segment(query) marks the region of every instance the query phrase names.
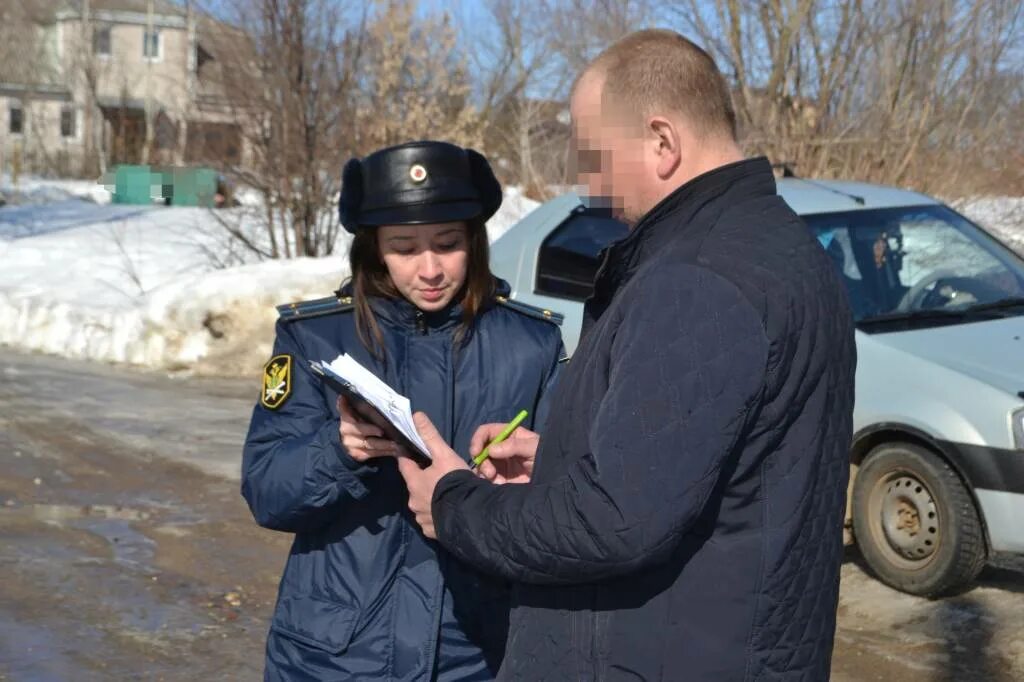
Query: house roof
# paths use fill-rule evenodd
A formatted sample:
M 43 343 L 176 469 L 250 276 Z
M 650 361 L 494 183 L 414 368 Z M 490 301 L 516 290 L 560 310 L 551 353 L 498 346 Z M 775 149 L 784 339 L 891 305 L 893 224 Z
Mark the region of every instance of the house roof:
M 18 0 L 11 9 L 19 12 L 17 16 L 27 18 L 37 25 L 50 25 L 56 22 L 59 14 L 69 13 L 73 16 L 79 16 L 84 8 L 85 0 Z M 90 11 L 94 13 L 99 12 L 121 12 L 145 15 L 148 11 L 150 0 L 89 0 Z M 154 14 L 162 16 L 185 17 L 187 13 L 182 4 L 173 0 L 152 0 Z M 8 10 L 0 9 L 0 18 L 4 18 Z
M 147 13 L 150 0 L 89 0 L 91 11 L 105 11 L 118 12 Z M 184 7 L 179 3 L 168 0 L 152 0 L 154 14 L 169 16 L 185 16 L 186 12 Z M 83 0 L 64 0 L 60 3 L 68 9 L 80 12 L 84 4 Z
M 11 4 L 0 0 L 0 86 L 11 92 L 60 95 L 67 94 L 67 87 L 59 78 L 51 49 L 55 25 L 59 20 L 78 19 L 84 7 L 86 0 L 24 0 Z M 251 39 L 242 29 L 214 18 L 200 11 L 196 11 L 197 42 L 206 59 L 196 84 L 197 96 L 208 101 L 227 101 L 233 78 L 237 78 L 241 69 L 249 69 L 255 57 Z M 151 0 L 88 0 L 90 10 L 97 20 L 133 23 L 143 23 Z M 185 28 L 187 12 L 180 0 L 152 0 L 153 9 L 162 25 Z M 38 53 L 39 59 L 15 59 L 11 56 Z M 108 102 L 104 106 L 119 107 L 125 103 Z
M 65 0 L 21 0 L 10 4 L 2 3 L 4 6 L 0 10 L 0 18 L 4 23 L 27 19 L 34 24 L 44 26 L 48 24 L 53 24 L 54 16 L 58 10 L 65 4 Z
M 9 9 L 0 10 L 0 17 L 5 17 L 9 10 L 16 10 L 16 17 L 20 19 L 27 19 L 38 25 L 52 24 L 55 20 L 56 12 L 66 6 L 66 0 L 21 0 L 21 2 L 12 3 Z
M 251 37 L 238 27 L 215 19 L 207 15 L 200 15 L 197 19 L 197 37 L 198 45 L 205 57 L 201 63 L 196 84 L 196 93 L 200 100 L 210 103 L 225 103 L 238 94 L 238 88 L 251 79 L 245 74 L 250 72 L 257 57 Z
M 62 0 L 24 0 L 18 3 L 0 2 L 0 83 L 7 85 L 18 84 L 30 84 L 43 87 L 57 85 L 57 76 L 49 55 L 49 42 L 46 25 L 52 24 L 53 9 L 61 4 Z

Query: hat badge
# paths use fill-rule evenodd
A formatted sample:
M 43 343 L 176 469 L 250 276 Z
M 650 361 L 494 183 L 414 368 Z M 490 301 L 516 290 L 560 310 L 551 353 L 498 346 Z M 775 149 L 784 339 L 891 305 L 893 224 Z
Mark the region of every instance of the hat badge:
M 415 164 L 410 168 L 409 173 L 410 179 L 417 184 L 421 183 L 427 179 L 427 171 L 421 164 Z

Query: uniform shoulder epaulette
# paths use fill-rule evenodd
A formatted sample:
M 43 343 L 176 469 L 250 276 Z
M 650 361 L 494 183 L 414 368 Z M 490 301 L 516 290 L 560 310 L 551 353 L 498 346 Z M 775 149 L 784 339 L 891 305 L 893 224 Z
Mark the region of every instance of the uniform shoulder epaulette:
M 286 304 L 277 306 L 279 317 L 282 321 L 291 321 L 321 316 L 335 313 L 351 311 L 354 307 L 352 297 L 334 295 L 323 298 Z
M 531 305 L 502 296 L 496 296 L 495 299 L 499 305 L 528 316 L 554 323 L 560 326 L 564 320 L 564 316 L 551 310 Z

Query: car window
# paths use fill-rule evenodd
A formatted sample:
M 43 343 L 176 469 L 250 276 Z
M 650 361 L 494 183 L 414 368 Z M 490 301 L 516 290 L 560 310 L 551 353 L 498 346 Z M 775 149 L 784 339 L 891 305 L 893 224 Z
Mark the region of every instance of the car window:
M 860 322 L 874 317 L 933 310 L 955 311 L 1024 296 L 1024 263 L 985 232 L 944 205 L 920 206 L 808 215 L 802 216 L 832 259 L 846 287 L 855 318 Z
M 904 253 L 903 262 L 904 278 L 911 285 L 919 282 L 930 273 L 940 268 L 955 269 L 963 276 L 977 277 L 990 270 L 1000 267 L 999 259 L 979 247 L 966 235 L 948 223 L 926 214 L 908 216 L 900 222 Z
M 537 270 L 536 293 L 573 300 L 585 300 L 592 292 L 594 279 L 600 264 L 600 252 L 611 243 L 628 235 L 628 227 L 623 223 L 614 219 L 581 211 L 573 214 L 548 235 L 540 247 Z

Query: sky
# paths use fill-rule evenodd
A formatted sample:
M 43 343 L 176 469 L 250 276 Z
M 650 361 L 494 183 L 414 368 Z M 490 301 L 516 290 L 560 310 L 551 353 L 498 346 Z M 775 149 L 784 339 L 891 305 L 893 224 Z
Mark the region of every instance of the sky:
M 457 30 L 466 38 L 474 42 L 468 46 L 471 51 L 471 69 L 487 69 L 496 57 L 495 51 L 483 48 L 493 42 L 488 38 L 491 21 L 487 0 L 417 0 L 418 13 L 422 16 L 436 15 L 442 12 L 449 13 Z M 255 0 L 193 0 L 197 8 L 211 13 L 220 18 L 230 22 L 237 19 L 239 7 L 255 6 Z M 538 79 L 528 91 L 530 96 L 544 98 L 556 94 L 552 91 L 558 86 L 545 81 Z M 360 11 L 361 3 L 350 0 L 339 0 L 343 6 L 349 6 L 354 11 Z M 171 0 L 183 5 L 185 0 Z M 474 48 L 476 44 L 481 45 L 479 49 Z

